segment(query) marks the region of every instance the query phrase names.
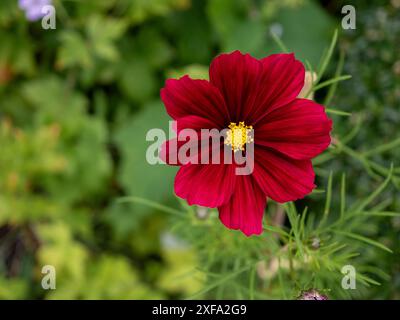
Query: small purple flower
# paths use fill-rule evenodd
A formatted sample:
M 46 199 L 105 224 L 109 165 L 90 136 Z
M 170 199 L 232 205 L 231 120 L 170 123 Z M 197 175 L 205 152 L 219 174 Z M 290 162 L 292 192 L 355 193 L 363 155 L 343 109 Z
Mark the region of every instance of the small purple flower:
M 328 300 L 328 298 L 327 296 L 322 294 L 315 289 L 309 289 L 311 290 L 303 291 L 302 291 L 300 295 L 297 299 L 298 300 Z
M 42 8 L 47 5 L 50 5 L 52 0 L 19 0 L 19 8 L 25 11 L 26 18 L 30 21 L 34 21 L 38 20 L 47 14 L 42 12 Z

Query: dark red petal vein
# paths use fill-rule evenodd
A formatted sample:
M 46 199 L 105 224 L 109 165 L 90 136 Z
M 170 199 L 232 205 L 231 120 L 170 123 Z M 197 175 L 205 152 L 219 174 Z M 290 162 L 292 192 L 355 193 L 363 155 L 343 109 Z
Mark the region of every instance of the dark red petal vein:
M 199 205 L 213 208 L 227 203 L 232 195 L 235 185 L 235 174 L 233 165 L 217 164 L 204 165 L 200 164 L 197 165 L 189 164 L 181 167 L 178 172 L 175 178 L 174 188 L 176 195 L 188 201 L 189 205 Z
M 294 54 L 273 54 L 261 60 L 263 67 L 262 76 L 258 90 L 257 97 L 254 110 L 250 110 L 248 118 L 253 126 L 267 115 L 273 111 L 287 104 L 295 99 L 298 95 L 303 87 L 304 83 L 305 72 L 303 64 L 299 61 L 295 59 Z
M 282 203 L 303 198 L 312 191 L 315 186 L 314 183 L 315 175 L 312 166 L 311 160 L 295 160 L 271 150 L 260 147 L 255 149 L 255 165 L 253 175 L 259 186 L 267 196 L 275 201 Z
M 225 102 L 219 90 L 207 81 L 205 80 L 194 80 L 186 76 L 185 76 L 177 80 L 175 79 L 167 79 L 165 86 L 161 91 L 161 97 L 166 107 L 168 113 L 174 120 L 187 116 L 191 116 L 193 115 L 201 117 L 214 121 L 219 127 L 223 127 L 229 120 L 229 116 Z
M 231 229 L 238 229 L 248 236 L 255 234 L 262 234 L 262 220 L 266 204 L 266 197 L 251 175 L 246 176 L 236 176 L 236 187 L 230 200 L 227 204 L 219 207 L 219 216 L 222 223 L 227 227 Z
M 262 69 L 262 65 L 260 61 L 252 57 L 248 54 L 243 54 L 237 51 L 227 54 L 222 54 L 216 57 L 212 62 L 210 66 L 210 82 L 218 88 L 224 97 L 232 120 L 234 122 L 244 121 L 245 114 L 254 108 L 254 104 L 258 89 L 258 85 Z
M 332 121 L 327 117 L 324 107 L 310 100 L 304 99 L 297 99 L 287 105 L 276 110 L 271 113 L 265 118 L 264 123 L 257 127 L 255 134 L 255 138 L 256 144 L 270 147 L 295 159 L 310 159 L 318 155 L 328 147 L 331 141 L 330 132 L 332 128 Z

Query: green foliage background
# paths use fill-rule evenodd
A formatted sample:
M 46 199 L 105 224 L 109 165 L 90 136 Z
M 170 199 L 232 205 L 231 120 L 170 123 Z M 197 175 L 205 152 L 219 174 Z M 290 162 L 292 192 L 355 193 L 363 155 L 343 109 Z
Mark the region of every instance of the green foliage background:
M 398 1 L 350 1 L 357 9 L 357 30 L 340 30 L 336 47 L 320 83 L 343 73 L 352 75 L 352 79 L 316 90 L 316 101 L 327 101 L 335 126 L 335 144 L 315 161 L 318 191 L 303 201 L 281 207 L 269 202 L 266 230 L 262 236 L 249 238 L 221 226 L 214 211 L 203 213 L 201 209 L 188 207 L 173 196 L 173 179 L 176 169 L 165 166 L 150 166 L 145 159 L 147 131 L 151 128 L 168 128 L 168 118 L 159 97 L 159 91 L 166 78 L 187 74 L 206 79 L 210 61 L 216 54 L 238 49 L 259 57 L 282 51 L 270 32 L 277 34 L 290 51 L 318 73 L 326 60 L 333 32 L 340 24 L 342 1 L 284 0 L 54 0 L 57 16 L 57 30 L 42 30 L 40 22 L 27 22 L 16 0 L 1 0 L 0 5 L 0 299 L 68 299 L 233 298 L 294 299 L 302 289 L 317 288 L 332 298 L 353 298 L 396 299 L 400 297 L 399 212 L 400 169 L 398 161 L 400 153 L 400 12 Z M 360 273 L 357 290 L 346 291 L 341 288 L 341 266 L 353 264 Z M 42 266 L 50 264 L 57 268 L 57 290 L 46 291 L 41 288 Z M 283 210 L 287 216 L 283 222 L 274 225 L 278 212 Z

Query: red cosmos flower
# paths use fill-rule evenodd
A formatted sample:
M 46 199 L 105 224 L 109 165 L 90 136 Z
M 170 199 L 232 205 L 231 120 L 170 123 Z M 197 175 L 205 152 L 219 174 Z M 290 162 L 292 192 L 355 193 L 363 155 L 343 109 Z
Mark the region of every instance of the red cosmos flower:
M 165 86 L 161 91 L 161 97 L 168 113 L 177 123 L 177 131 L 188 128 L 198 131 L 202 129 L 216 129 L 244 130 L 251 126 L 254 131 L 254 141 L 245 139 L 239 144 L 239 148 L 249 143 L 254 143 L 254 169 L 251 175 L 235 175 L 235 164 L 181 164 L 176 176 L 174 186 L 176 195 L 187 200 L 190 205 L 194 204 L 218 209 L 220 219 L 225 226 L 232 229 L 240 229 L 245 235 L 260 234 L 262 230 L 262 219 L 268 197 L 282 203 L 302 198 L 313 190 L 315 176 L 312 165 L 311 159 L 327 148 L 330 143 L 331 120 L 327 117 L 323 106 L 311 100 L 297 98 L 304 85 L 305 71 L 301 62 L 295 59 L 294 54 L 274 54 L 260 60 L 236 51 L 229 54 L 221 54 L 212 61 L 209 71 L 210 81 L 202 80 L 194 80 L 186 76 L 179 79 L 168 79 Z M 173 148 L 171 139 L 162 146 L 160 156 L 167 164 L 170 154 L 179 151 Z M 232 152 L 237 151 L 232 144 Z

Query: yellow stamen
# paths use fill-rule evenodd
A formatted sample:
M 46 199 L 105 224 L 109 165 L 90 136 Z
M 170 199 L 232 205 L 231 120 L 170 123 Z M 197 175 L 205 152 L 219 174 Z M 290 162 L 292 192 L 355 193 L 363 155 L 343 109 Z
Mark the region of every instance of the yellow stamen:
M 253 138 L 250 135 L 251 130 L 252 132 L 253 127 L 251 126 L 246 126 L 243 122 L 239 122 L 238 126 L 237 124 L 233 122 L 232 121 L 228 127 L 229 129 L 227 133 L 224 143 L 231 146 L 234 152 L 239 151 L 244 151 L 244 148 L 245 144 L 253 142 Z

